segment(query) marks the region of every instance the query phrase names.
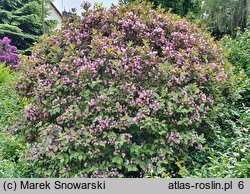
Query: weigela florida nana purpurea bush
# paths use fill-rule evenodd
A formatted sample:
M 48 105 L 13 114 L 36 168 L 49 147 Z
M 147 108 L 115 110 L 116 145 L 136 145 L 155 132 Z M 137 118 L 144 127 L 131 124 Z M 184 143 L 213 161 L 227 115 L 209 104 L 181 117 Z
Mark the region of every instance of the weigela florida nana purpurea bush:
M 34 165 L 36 176 L 55 177 L 62 177 L 83 176 L 92 177 L 179 176 L 181 167 L 187 164 L 191 165 L 191 150 L 198 152 L 205 142 L 205 138 L 210 132 L 207 122 L 215 117 L 219 102 L 225 101 L 222 93 L 228 89 L 227 96 L 229 96 L 232 81 L 227 72 L 229 68 L 222 58 L 222 52 L 210 36 L 185 20 L 175 15 L 158 10 L 152 10 L 150 5 L 130 5 L 113 7 L 107 10 L 100 6 L 84 12 L 81 19 L 75 16 L 69 19 L 67 23 L 54 35 L 44 38 L 43 42 L 36 45 L 32 55 L 29 59 L 24 59 L 25 72 L 18 87 L 30 101 L 24 112 L 27 124 L 25 131 L 28 148 L 26 156 L 27 161 Z
M 15 46 L 10 45 L 11 40 L 7 37 L 2 38 L 4 39 L 0 39 L 0 62 L 5 63 L 6 66 L 10 66 L 12 69 L 17 67 L 18 65 L 19 59 L 18 54 L 14 53 L 18 50 L 17 49 Z

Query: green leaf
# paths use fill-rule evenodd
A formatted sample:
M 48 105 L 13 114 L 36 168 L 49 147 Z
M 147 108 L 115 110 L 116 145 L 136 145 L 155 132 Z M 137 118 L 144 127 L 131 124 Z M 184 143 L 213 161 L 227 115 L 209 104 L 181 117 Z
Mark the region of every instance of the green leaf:
M 112 163 L 122 164 L 123 163 L 123 159 L 121 157 L 117 156 L 112 159 Z
M 138 171 L 138 169 L 135 165 L 129 164 L 127 167 L 128 172 L 135 171 L 133 172 Z

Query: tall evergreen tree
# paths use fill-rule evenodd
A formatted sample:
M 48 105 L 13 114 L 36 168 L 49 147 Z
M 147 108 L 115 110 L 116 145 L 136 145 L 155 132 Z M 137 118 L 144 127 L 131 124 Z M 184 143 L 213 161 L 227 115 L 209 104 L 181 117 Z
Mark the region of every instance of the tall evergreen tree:
M 35 41 L 39 40 L 39 37 L 43 34 L 42 15 L 42 0 L 0 0 L 0 39 L 6 36 L 12 40 L 12 45 L 14 45 L 18 48 L 20 52 L 27 53 L 30 49 Z M 52 27 L 55 22 L 56 21 L 46 20 L 46 26 L 48 30 Z M 48 5 L 49 1 L 45 0 L 45 11 L 44 17 L 48 16 L 49 12 Z

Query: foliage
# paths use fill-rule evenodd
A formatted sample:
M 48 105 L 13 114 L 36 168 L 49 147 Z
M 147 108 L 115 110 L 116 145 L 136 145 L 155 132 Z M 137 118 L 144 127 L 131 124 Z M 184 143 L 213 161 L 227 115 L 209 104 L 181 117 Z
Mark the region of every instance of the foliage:
M 24 108 L 23 103 L 19 96 L 18 95 L 15 91 L 15 83 L 19 76 L 19 73 L 15 72 L 10 72 L 10 68 L 6 67 L 3 67 L 6 65 L 2 64 L 0 66 L 0 88 L 1 86 L 0 95 L 0 100 L 1 98 L 0 105 L 0 119 L 1 127 L 6 127 L 6 125 L 10 126 L 14 124 L 15 124 L 15 120 L 20 117 L 21 113 L 20 111 Z
M 231 114 L 231 119 L 224 120 L 224 128 L 222 131 L 221 127 L 216 133 L 216 137 L 212 145 L 208 147 L 206 151 L 209 156 L 205 164 L 203 166 L 200 162 L 195 163 L 194 168 L 186 175 L 189 177 L 194 177 L 203 178 L 207 177 L 222 178 L 249 178 L 250 176 L 249 170 L 250 166 L 250 145 L 249 141 L 250 137 L 249 133 L 250 125 L 250 109 L 245 109 L 247 110 L 241 109 L 243 110 L 234 110 Z
M 1 40 L 0 38 L 0 62 L 5 63 L 6 66 L 11 66 L 12 69 L 18 67 L 19 58 L 17 54 L 15 53 L 17 49 L 15 46 L 10 45 L 10 39 L 7 37 L 5 37 Z
M 186 15 L 191 13 L 195 14 L 198 14 L 200 11 L 201 5 L 201 1 L 199 0 L 150 0 L 148 1 L 154 3 L 154 6 L 155 8 L 159 6 L 160 5 L 166 10 L 172 9 L 171 10 L 172 12 L 181 16 L 188 16 Z M 123 2 L 134 2 L 139 0 L 126 0 Z
M 24 143 L 18 134 L 14 134 L 18 127 L 17 122 L 22 116 L 21 110 L 24 108 L 24 104 L 20 98 L 17 94 L 15 90 L 15 82 L 19 76 L 19 72 L 10 71 L 10 67 L 3 67 L 6 65 L 2 64 L 0 66 L 0 178 L 6 177 L 7 178 L 19 177 L 24 176 L 24 171 L 26 164 L 21 162 L 20 158 L 21 154 L 25 148 L 25 144 Z
M 235 38 L 233 38 L 229 36 L 224 36 L 220 43 L 224 44 L 222 45 L 227 48 L 229 52 L 229 58 L 228 56 L 230 63 L 231 63 L 236 66 L 236 67 L 238 71 L 243 70 L 247 73 L 250 78 L 250 75 L 250 32 L 250 28 L 248 29 L 246 29 L 245 32 L 238 32 Z
M 225 34 L 228 34 L 233 36 L 237 33 L 237 28 L 244 30 L 246 26 L 248 14 L 247 11 L 248 6 L 250 6 L 247 0 L 206 0 L 204 1 L 203 10 L 203 22 L 205 22 L 212 34 L 213 35 L 219 39 Z
M 0 0 L 0 38 L 7 37 L 11 38 L 13 44 L 20 50 L 24 52 L 30 49 L 35 41 L 39 40 L 39 36 L 43 35 L 42 17 L 41 10 L 41 0 Z M 55 22 L 56 21 L 48 20 L 47 19 L 46 24 L 49 30 L 52 27 Z M 48 7 L 46 6 L 45 12 L 45 16 L 48 16 L 49 12 Z M 48 1 L 45 1 L 47 5 L 48 5 Z
M 26 168 L 24 163 L 18 163 L 8 160 L 1 160 L 0 163 L 0 178 L 28 178 L 24 172 L 25 172 L 25 168 Z M 13 143 L 12 141 L 11 143 Z
M 228 49 L 229 54 L 228 59 L 236 68 L 236 73 L 238 73 L 243 70 L 247 73 L 248 77 L 248 81 L 250 77 L 250 30 L 249 28 L 244 31 L 246 32 L 241 32 L 239 31 L 234 39 L 229 36 L 224 36 L 221 41 L 221 43 L 224 47 Z M 243 93 L 244 101 L 243 101 L 245 105 L 246 106 L 250 107 L 250 86 L 249 81 L 246 85 L 246 91 Z
M 176 177 L 185 176 L 185 167 L 192 164 L 193 155 L 200 152 L 206 143 L 214 138 L 214 126 L 220 112 L 224 107 L 238 99 L 240 88 L 237 83 L 242 79 L 233 75 L 231 66 L 223 59 L 222 49 L 216 44 L 211 36 L 179 16 L 167 13 L 163 9 L 151 10 L 151 4 L 136 4 L 113 6 L 108 10 L 99 5 L 88 11 L 84 12 L 81 18 L 75 15 L 53 36 L 43 36 L 44 41 L 36 45 L 31 57 L 23 59 L 23 74 L 18 86 L 21 93 L 29 100 L 29 104 L 24 111 L 25 118 L 23 130 L 28 146 L 26 156 L 27 162 L 34 165 L 35 176 L 42 177 L 142 177 L 160 176 L 165 177 Z

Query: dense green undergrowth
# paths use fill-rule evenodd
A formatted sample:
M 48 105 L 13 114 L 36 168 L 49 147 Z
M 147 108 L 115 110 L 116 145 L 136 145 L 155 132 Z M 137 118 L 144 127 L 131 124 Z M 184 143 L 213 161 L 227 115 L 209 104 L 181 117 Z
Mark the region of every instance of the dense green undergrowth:
M 0 63 L 0 177 L 4 178 L 19 177 L 24 176 L 24 172 L 25 164 L 22 162 L 20 162 L 20 156 L 22 155 L 22 151 L 25 150 L 25 144 L 20 134 L 16 134 L 16 130 L 20 127 L 17 124 L 22 116 L 22 111 L 24 107 L 24 103 L 15 90 L 15 86 L 17 78 L 18 78 L 19 74 L 18 72 L 11 72 L 9 67 L 4 67 L 4 65 Z
M 249 144 L 250 137 L 249 133 L 250 125 L 250 110 L 246 108 L 238 109 L 232 109 L 228 111 L 230 115 L 226 117 L 224 116 L 221 118 L 222 120 L 221 126 L 217 126 L 215 137 L 213 142 L 205 148 L 204 152 L 200 154 L 195 154 L 196 161 L 192 167 L 188 171 L 186 175 L 188 177 L 204 178 L 208 177 L 215 178 L 223 178 L 227 177 L 234 178 L 245 178 L 250 177 L 250 142 Z
M 221 41 L 222 45 L 228 50 L 228 54 L 229 54 L 228 58 L 231 64 L 235 65 L 235 72 L 237 75 L 240 71 L 244 71 L 248 77 L 248 80 L 250 79 L 250 29 L 249 27 L 243 32 L 238 32 L 235 38 L 233 38 L 229 36 L 224 36 Z M 246 106 L 250 107 L 250 85 L 249 80 L 248 83 L 244 92 L 242 95 L 244 100 L 240 101 Z

